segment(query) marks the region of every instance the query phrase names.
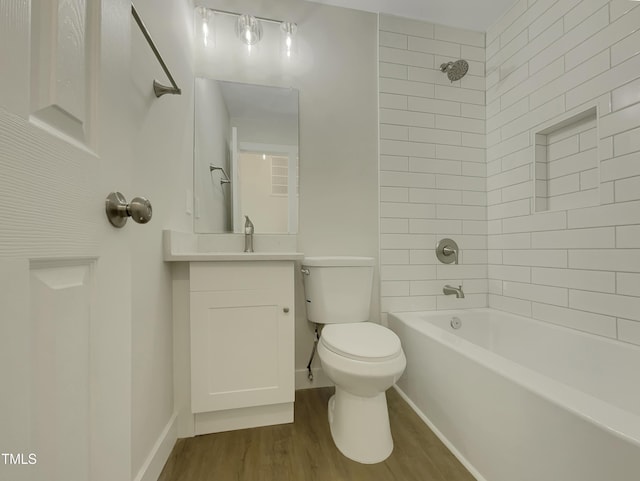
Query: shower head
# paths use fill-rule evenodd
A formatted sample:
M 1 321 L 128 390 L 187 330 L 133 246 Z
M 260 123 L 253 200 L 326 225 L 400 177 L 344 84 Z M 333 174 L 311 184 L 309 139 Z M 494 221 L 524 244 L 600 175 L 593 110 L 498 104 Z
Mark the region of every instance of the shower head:
M 440 69 L 442 72 L 446 72 L 448 77 L 451 82 L 459 80 L 464 77 L 468 70 L 469 67 L 468 62 L 462 59 L 454 62 L 450 61 L 451 62 L 441 64 Z

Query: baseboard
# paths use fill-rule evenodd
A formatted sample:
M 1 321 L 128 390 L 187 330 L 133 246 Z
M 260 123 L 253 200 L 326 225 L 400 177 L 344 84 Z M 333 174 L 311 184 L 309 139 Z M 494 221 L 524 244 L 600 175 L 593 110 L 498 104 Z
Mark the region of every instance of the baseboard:
M 393 386 L 398 393 L 421 419 L 432 431 L 470 473 L 477 481 L 487 481 L 477 470 L 431 421 L 405 393 L 396 385 Z
M 200 435 L 242 429 L 273 425 L 291 423 L 294 421 L 294 402 L 258 406 L 200 413 L 195 414 L 195 436 Z
M 313 381 L 308 380 L 308 373 L 307 369 L 298 369 L 295 373 L 295 389 L 298 390 L 333 386 L 334 384 L 325 374 L 321 368 L 312 368 L 313 377 Z
M 177 412 L 172 415 L 172 416 L 154 445 L 149 455 L 143 464 L 133 481 L 157 481 L 167 460 L 169 457 L 177 439 L 177 428 L 176 426 Z

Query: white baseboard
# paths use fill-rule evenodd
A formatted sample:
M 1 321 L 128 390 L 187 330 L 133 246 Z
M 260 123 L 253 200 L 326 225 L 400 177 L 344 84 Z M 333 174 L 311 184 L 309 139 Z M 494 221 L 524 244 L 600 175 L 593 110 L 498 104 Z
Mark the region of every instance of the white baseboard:
M 205 412 L 195 414 L 195 430 L 194 435 L 198 435 L 265 426 L 290 423 L 294 422 L 294 402 L 286 403 L 257 406 L 219 411 Z
M 177 428 L 176 426 L 177 412 L 172 415 L 172 416 L 154 445 L 151 451 L 133 481 L 157 481 L 167 460 L 169 457 L 177 439 Z
M 306 368 L 296 370 L 295 375 L 295 389 L 298 390 L 333 386 L 334 384 L 325 374 L 321 368 L 312 368 L 313 377 L 314 377 L 313 381 L 308 380 L 308 372 Z

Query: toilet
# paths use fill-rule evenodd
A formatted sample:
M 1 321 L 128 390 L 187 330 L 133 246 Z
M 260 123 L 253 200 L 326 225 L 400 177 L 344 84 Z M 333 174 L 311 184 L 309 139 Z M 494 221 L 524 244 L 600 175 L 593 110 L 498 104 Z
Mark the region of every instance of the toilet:
M 303 261 L 304 284 L 308 321 L 323 325 L 317 351 L 324 372 L 335 385 L 335 393 L 329 401 L 328 416 L 332 437 L 337 448 L 347 457 L 360 463 L 371 464 L 383 461 L 390 455 L 393 449 L 385 391 L 395 383 L 405 369 L 406 361 L 398 336 L 386 327 L 368 321 L 369 317 L 374 265 L 374 259 L 367 257 L 306 257 Z

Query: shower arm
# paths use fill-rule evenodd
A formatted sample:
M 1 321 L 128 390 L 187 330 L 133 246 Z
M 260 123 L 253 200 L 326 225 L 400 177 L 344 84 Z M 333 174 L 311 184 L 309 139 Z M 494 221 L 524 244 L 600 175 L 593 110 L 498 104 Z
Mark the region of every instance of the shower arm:
M 220 183 L 221 185 L 226 184 L 230 184 L 231 182 L 230 178 L 229 177 L 223 167 L 214 166 L 213 164 L 210 164 L 209 169 L 210 167 L 210 172 L 212 172 L 216 170 L 220 170 L 224 176 L 225 177 L 220 179 Z

